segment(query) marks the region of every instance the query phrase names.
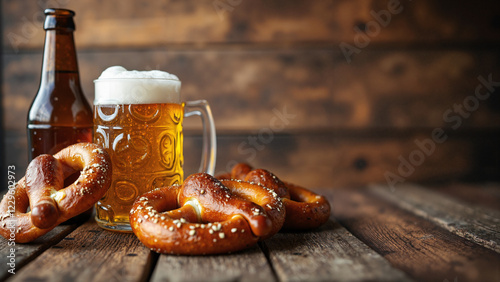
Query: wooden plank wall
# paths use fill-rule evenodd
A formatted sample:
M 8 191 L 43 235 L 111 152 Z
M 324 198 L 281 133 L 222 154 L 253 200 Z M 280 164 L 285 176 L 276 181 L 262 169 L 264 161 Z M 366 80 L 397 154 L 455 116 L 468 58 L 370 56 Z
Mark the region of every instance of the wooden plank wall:
M 0 102 L 0 110 L 1 108 L 0 117 L 0 168 L 2 172 L 4 171 L 5 165 L 5 150 L 3 149 L 5 146 L 5 137 L 3 122 L 3 84 L 3 56 L 0 56 L 0 87 Z M 2 37 L 3 28 L 2 13 L 0 13 L 0 44 L 3 55 L 3 35 Z M 0 183 L 6 183 L 7 178 L 6 174 L 0 173 Z M 0 11 L 3 11 L 2 7 L 2 3 L 0 0 Z M 0 184 L 0 190 L 3 190 L 2 186 L 5 186 Z
M 93 80 L 109 65 L 122 65 L 131 69 L 161 69 L 177 74 L 183 82 L 182 94 L 186 100 L 207 99 L 212 106 L 218 132 L 218 172 L 224 172 L 233 162 L 244 161 L 274 171 L 283 178 L 308 186 L 336 187 L 386 181 L 389 175 L 393 181 L 419 181 L 461 179 L 499 179 L 500 103 L 498 88 L 482 86 L 482 81 L 500 81 L 500 6 L 497 1 L 460 1 L 451 3 L 442 1 L 352 0 L 294 1 L 235 0 L 143 1 L 124 0 L 94 1 L 59 0 L 1 0 L 3 32 L 3 79 L 2 90 L 5 139 L 5 164 L 15 166 L 21 176 L 27 162 L 25 124 L 27 109 L 38 87 L 43 45 L 42 10 L 50 6 L 70 8 L 76 12 L 76 41 L 83 87 L 89 101 L 93 100 Z M 186 173 L 193 173 L 198 166 L 200 141 L 198 121 L 186 120 Z M 474 97 L 478 86 L 483 95 L 481 99 Z

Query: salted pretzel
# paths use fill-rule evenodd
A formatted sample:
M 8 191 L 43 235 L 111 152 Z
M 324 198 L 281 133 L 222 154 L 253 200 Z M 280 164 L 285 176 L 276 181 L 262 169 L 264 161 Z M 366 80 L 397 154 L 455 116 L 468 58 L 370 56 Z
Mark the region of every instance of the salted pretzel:
M 238 251 L 246 248 L 254 244 L 261 239 L 267 238 L 278 232 L 284 223 L 285 211 L 283 204 L 275 192 L 260 185 L 240 181 L 230 180 L 220 181 L 206 173 L 198 173 L 188 177 L 183 184 L 159 188 L 144 194 L 135 201 L 130 213 L 130 222 L 133 232 L 145 246 L 159 253 L 165 253 L 187 255 L 217 254 Z
M 283 229 L 297 230 L 310 229 L 319 227 L 329 219 L 330 213 L 330 205 L 327 199 L 323 196 L 317 194 L 303 187 L 282 181 L 272 173 L 263 169 L 257 169 L 253 170 L 252 167 L 244 163 L 239 163 L 232 168 L 231 173 L 218 176 L 219 180 L 227 178 L 243 180 L 252 183 L 257 183 L 269 188 L 276 192 L 278 196 L 282 199 L 286 209 L 286 217 Z
M 79 143 L 68 147 L 53 155 L 41 155 L 32 160 L 28 166 L 25 176 L 18 182 L 13 190 L 9 190 L 0 203 L 0 235 L 8 239 L 15 239 L 15 242 L 23 243 L 32 241 L 48 232 L 61 223 L 88 210 L 103 196 L 110 186 L 112 170 L 110 157 L 102 147 L 92 143 Z M 63 187 L 64 179 L 79 171 L 80 175 L 76 181 L 67 187 Z

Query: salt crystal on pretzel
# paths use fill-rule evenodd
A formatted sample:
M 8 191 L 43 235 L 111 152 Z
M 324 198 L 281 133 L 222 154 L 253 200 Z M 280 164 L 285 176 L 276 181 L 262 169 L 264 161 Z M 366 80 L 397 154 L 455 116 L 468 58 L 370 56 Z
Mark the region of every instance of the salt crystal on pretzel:
M 102 147 L 92 143 L 79 143 L 67 147 L 53 156 L 49 155 L 41 155 L 34 159 L 29 165 L 25 176 L 16 185 L 13 194 L 7 192 L 0 204 L 0 214 L 5 215 L 0 217 L 0 234 L 7 239 L 11 238 L 11 229 L 15 224 L 15 242 L 24 243 L 32 241 L 48 232 L 61 223 L 90 209 L 106 192 L 110 186 L 112 169 L 110 157 Z M 65 179 L 77 171 L 81 172 L 79 178 L 66 188 L 62 187 Z M 13 201 L 16 206 L 11 206 Z
M 134 203 L 130 215 L 130 221 L 133 231 L 142 243 L 156 252 L 189 255 L 215 254 L 239 251 L 254 244 L 259 240 L 267 238 L 279 231 L 284 221 L 285 211 L 279 198 L 268 189 L 262 186 L 245 182 L 228 180 L 220 181 L 207 174 L 200 173 L 188 177 L 182 186 L 175 186 L 163 187 L 144 194 Z

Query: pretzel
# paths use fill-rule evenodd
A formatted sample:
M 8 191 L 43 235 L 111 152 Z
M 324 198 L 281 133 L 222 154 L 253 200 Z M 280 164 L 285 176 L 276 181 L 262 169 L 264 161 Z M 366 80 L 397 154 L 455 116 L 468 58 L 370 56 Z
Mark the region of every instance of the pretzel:
M 258 183 L 275 191 L 282 200 L 286 209 L 286 217 L 283 229 L 298 230 L 311 229 L 319 227 L 329 219 L 330 213 L 330 205 L 327 199 L 323 196 L 316 194 L 309 190 L 300 186 L 282 181 L 272 173 L 263 169 L 257 169 L 253 170 L 248 164 L 240 163 L 233 167 L 231 173 L 218 176 L 220 180 L 228 177 L 245 181 L 252 183 Z
M 28 166 L 25 176 L 5 195 L 0 204 L 0 235 L 20 243 L 30 242 L 47 233 L 59 224 L 90 209 L 105 193 L 111 184 L 111 177 L 112 171 L 110 157 L 100 146 L 90 143 L 79 143 L 65 148 L 53 156 L 44 154 L 33 159 Z M 81 175 L 75 182 L 67 187 L 63 188 L 64 179 L 68 177 L 79 170 Z
M 188 177 L 182 186 L 176 185 L 159 188 L 144 194 L 135 201 L 130 213 L 130 223 L 133 231 L 142 243 L 152 250 L 161 253 L 189 255 L 215 254 L 239 251 L 248 247 L 260 240 L 270 237 L 279 231 L 284 221 L 285 211 L 282 203 L 276 194 L 269 189 L 259 185 L 245 182 L 232 180 L 220 181 L 205 173 L 198 173 Z

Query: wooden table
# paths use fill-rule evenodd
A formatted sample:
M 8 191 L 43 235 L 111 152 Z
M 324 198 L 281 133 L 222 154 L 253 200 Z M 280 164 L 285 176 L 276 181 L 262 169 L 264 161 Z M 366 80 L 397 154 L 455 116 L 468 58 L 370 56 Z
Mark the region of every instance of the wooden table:
M 331 220 L 318 230 L 300 233 L 281 233 L 245 251 L 227 255 L 194 257 L 184 256 L 159 255 L 144 247 L 133 234 L 113 233 L 100 229 L 92 219 L 81 225 L 60 226 L 31 244 L 15 244 L 15 275 L 8 274 L 10 247 L 4 239 L 0 240 L 0 261 L 1 279 L 13 281 L 224 281 L 414 281 L 500 281 L 500 184 L 452 184 L 427 187 L 407 184 L 392 190 L 382 184 L 359 188 L 327 190 L 318 190 L 329 197 L 333 207 Z

